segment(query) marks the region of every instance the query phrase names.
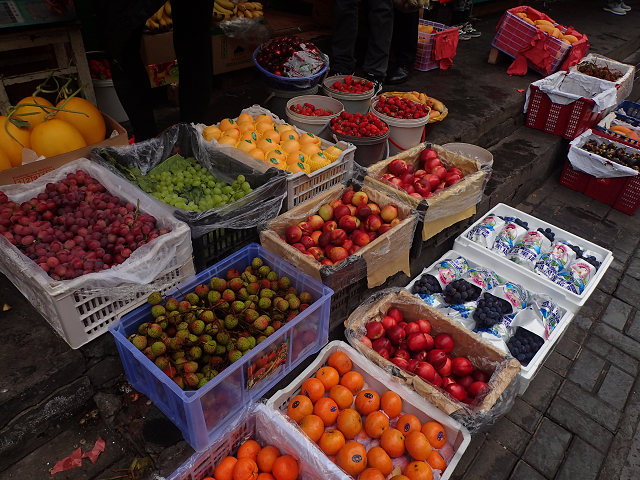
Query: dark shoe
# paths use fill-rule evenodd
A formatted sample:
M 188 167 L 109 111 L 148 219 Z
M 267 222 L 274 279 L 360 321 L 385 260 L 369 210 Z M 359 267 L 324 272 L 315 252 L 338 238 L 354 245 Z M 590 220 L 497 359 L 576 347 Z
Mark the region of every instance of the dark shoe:
M 388 73 L 387 78 L 387 84 L 391 85 L 400 84 L 404 83 L 411 77 L 413 69 L 411 65 L 397 65 L 392 71 Z
M 374 96 L 377 96 L 381 91 L 383 87 L 384 79 L 385 78 L 381 77 L 368 73 L 365 73 L 364 78 L 367 80 L 372 81 L 374 85 L 373 88 L 374 92 Z

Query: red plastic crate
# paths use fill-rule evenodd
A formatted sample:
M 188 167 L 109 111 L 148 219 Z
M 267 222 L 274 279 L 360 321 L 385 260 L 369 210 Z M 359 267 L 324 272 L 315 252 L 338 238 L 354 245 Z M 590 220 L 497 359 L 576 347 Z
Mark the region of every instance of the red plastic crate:
M 566 187 L 583 193 L 585 190 L 592 176 L 574 169 L 573 168 L 569 160 L 567 159 L 564 166 L 561 178 L 559 183 Z
M 505 14 L 501 23 L 492 42 L 492 46 L 514 58 L 517 56 L 518 52 L 528 45 L 536 34 L 537 28 L 509 11 L 508 10 Z M 548 49 L 549 54 L 554 57 L 549 74 L 557 71 L 560 67 L 571 46 L 554 37 L 551 37 Z M 529 63 L 529 68 L 543 75 L 548 75 L 548 73 L 538 70 Z M 527 12 L 530 10 L 539 13 L 530 7 L 527 7 Z
M 624 187 L 612 208 L 614 208 L 629 215 L 633 215 L 640 204 L 640 176 L 627 177 Z
M 592 112 L 595 104 L 594 100 L 582 98 L 567 105 L 561 105 L 552 102 L 546 93 L 542 93 L 537 85 L 531 84 L 531 90 L 526 120 L 526 126 L 537 129 L 572 140 L 597 123 L 600 119 L 602 114 Z
M 414 68 L 419 71 L 428 71 L 439 68 L 439 61 L 434 60 L 433 55 L 433 51 L 436 33 L 438 32 L 455 29 L 442 24 L 420 19 L 420 25 L 432 26 L 435 29 L 433 33 L 418 32 L 418 48 L 414 64 Z
M 614 206 L 620 194 L 623 190 L 628 179 L 627 177 L 609 178 L 596 178 L 590 175 L 589 174 L 590 180 L 586 189 L 583 193 L 587 196 L 607 205 Z

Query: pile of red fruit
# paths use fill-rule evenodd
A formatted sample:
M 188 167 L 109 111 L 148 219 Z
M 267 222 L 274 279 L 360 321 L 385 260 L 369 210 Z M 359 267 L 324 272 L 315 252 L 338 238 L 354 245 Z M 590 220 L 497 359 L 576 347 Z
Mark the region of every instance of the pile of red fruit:
M 101 60 L 103 61 L 93 60 L 89 61 L 89 67 L 92 80 L 93 79 L 100 79 L 104 80 L 107 79 L 111 79 L 110 65 L 108 59 Z
M 384 135 L 388 130 L 387 125 L 370 111 L 365 116 L 359 113 L 353 114 L 347 112 L 343 112 L 337 117 L 331 119 L 330 127 L 336 132 L 349 136 L 364 137 L 374 137 Z
M 305 76 L 310 76 L 319 72 L 325 65 L 323 61 L 319 61 L 320 57 L 320 50 L 311 42 L 305 41 L 298 37 L 294 36 L 283 36 L 262 47 L 256 56 L 257 63 L 263 68 L 269 72 L 279 76 L 293 77 L 295 72 L 288 72 L 289 68 L 286 64 L 296 55 L 300 62 L 305 62 L 305 56 L 300 55 L 300 51 L 308 54 L 307 61 L 311 58 L 316 61 L 308 64 L 311 69 Z
M 373 82 L 362 78 L 358 80 L 353 79 L 352 75 L 347 75 L 344 79 L 344 83 L 339 82 L 341 81 L 337 81 L 330 87 L 334 90 L 345 93 L 362 93 L 371 90 L 373 87 Z
M 413 119 L 425 117 L 429 115 L 430 109 L 426 104 L 422 104 L 414 101 L 395 96 L 389 96 L 381 95 L 374 107 L 376 111 L 386 116 L 404 119 Z
M 0 234 L 36 263 L 55 280 L 67 280 L 91 273 L 108 269 L 114 265 L 123 263 L 136 249 L 169 232 L 169 229 L 156 229 L 156 220 L 152 215 L 137 212 L 136 206 L 110 194 L 103 185 L 82 170 L 78 170 L 59 182 L 47 184 L 44 192 L 27 202 L 20 204 L 9 200 L 6 194 L 0 191 Z
M 488 390 L 489 375 L 483 371 L 475 368 L 467 357 L 454 357 L 451 353 L 454 347 L 453 338 L 449 334 L 441 333 L 433 337 L 431 323 L 425 319 L 408 322 L 404 321 L 402 312 L 397 308 L 391 307 L 381 321 L 371 321 L 366 326 L 366 336 L 361 338 L 361 342 L 373 349 L 380 355 L 402 369 L 418 376 L 423 380 L 443 389 L 457 400 L 471 405 Z
M 364 192 L 356 192 L 349 190 L 344 192 L 342 198 L 321 206 L 317 214 L 312 216 L 308 220 L 287 228 L 284 240 L 302 253 L 312 257 L 323 265 L 334 265 L 345 259 L 401 222 L 397 207 L 393 205 L 388 205 L 381 209 L 377 204 L 369 201 L 368 195 Z
M 414 166 L 400 159 L 393 160 L 388 167 L 389 173 L 382 174 L 382 177 L 415 198 L 422 199 L 431 197 L 445 188 L 459 182 L 464 176 L 461 170 L 455 167 L 447 169 L 441 162 L 436 151 L 431 149 L 425 149 L 420 156 L 420 161 L 423 162 L 423 169 L 415 170 Z
M 328 116 L 333 114 L 332 110 L 326 109 L 315 108 L 315 106 L 309 103 L 305 103 L 302 105 L 298 103 L 290 106 L 290 110 L 295 113 L 302 115 L 309 116 Z

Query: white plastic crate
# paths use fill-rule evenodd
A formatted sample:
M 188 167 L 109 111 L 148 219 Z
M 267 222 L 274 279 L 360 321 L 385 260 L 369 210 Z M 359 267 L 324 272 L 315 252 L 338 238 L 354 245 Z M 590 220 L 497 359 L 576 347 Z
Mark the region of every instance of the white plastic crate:
M 380 393 L 390 390 L 400 395 L 403 401 L 403 412 L 415 415 L 423 423 L 433 420 L 439 422 L 445 429 L 448 443 L 452 445 L 454 454 L 440 480 L 446 480 L 450 478 L 457 464 L 467 448 L 471 438 L 469 432 L 460 424 L 423 398 L 414 391 L 401 384 L 392 376 L 371 362 L 346 343 L 339 341 L 333 341 L 328 344 L 318 355 L 315 361 L 304 370 L 288 387 L 277 392 L 268 400 L 267 405 L 277 411 L 286 414 L 287 407 L 291 399 L 300 393 L 301 387 L 305 380 L 315 375 L 318 370 L 327 364 L 328 359 L 332 353 L 340 351 L 348 355 L 353 364 L 352 370 L 361 374 L 368 388 Z M 352 480 L 344 471 L 336 467 L 339 474 L 331 477 L 347 480 Z M 305 443 L 313 447 L 318 448 L 308 437 L 304 436 Z
M 69 345 L 73 348 L 78 348 L 108 331 L 108 327 L 129 312 L 146 302 L 146 295 L 155 290 L 165 291 L 195 274 L 193 262 L 189 227 L 166 212 L 135 186 L 123 181 L 101 166 L 86 159 L 80 159 L 51 172 L 30 183 L 0 187 L 12 201 L 22 202 L 27 201 L 43 191 L 47 182 L 55 182 L 80 169 L 90 174 L 104 185 L 110 193 L 135 204 L 140 200 L 140 210 L 156 217 L 159 226 L 170 228 L 171 232 L 158 238 L 137 250 L 122 264 L 105 271 L 85 275 L 72 280 L 54 281 L 30 259 L 0 235 L 0 269 Z
M 309 175 L 303 172 L 287 175 L 287 196 L 283 204 L 283 211 L 287 211 L 309 199 L 341 183 L 345 183 L 352 178 L 356 146 L 350 143 L 344 142 L 331 143 L 319 137 L 321 141 L 321 146 L 323 150 L 331 146 L 336 145 L 344 151 L 335 161 L 323 168 L 316 171 Z M 202 132 L 205 126 L 200 124 L 195 126 L 198 133 L 198 141 L 206 148 L 213 148 L 224 151 L 228 155 L 253 167 L 258 170 L 268 170 L 269 165 L 230 145 L 221 145 L 214 139 L 208 143 L 202 136 Z M 241 111 L 256 117 L 261 114 L 267 114 L 273 118 L 276 125 L 281 125 L 287 123 L 269 110 L 259 106 L 255 105 Z M 292 126 L 299 135 L 308 133 L 292 124 Z
M 491 269 L 516 283 L 520 284 L 534 293 L 539 293 L 548 295 L 560 306 L 573 313 L 577 313 L 594 291 L 613 260 L 612 252 L 569 232 L 509 206 L 504 204 L 498 204 L 486 214 L 456 238 L 453 249 L 467 259 Z M 525 267 L 509 260 L 505 257 L 497 254 L 491 250 L 476 243 L 467 238 L 467 234 L 476 226 L 481 223 L 484 217 L 492 215 L 515 217 L 527 222 L 530 229 L 551 228 L 555 235 L 556 240 L 566 240 L 583 249 L 594 251 L 602 256 L 602 264 L 594 276 L 581 294 L 574 294 L 556 284 L 546 277 L 537 274 Z
M 546 360 L 555 346 L 562 337 L 568 326 L 574 317 L 574 313 L 566 309 L 566 312 L 559 323 L 537 353 L 530 361 L 526 367 L 522 366 L 520 372 L 520 386 L 519 395 L 523 394 Z M 450 250 L 441 257 L 441 258 L 425 269 L 405 287 L 411 294 L 413 285 L 421 278 L 423 274 L 433 270 L 437 264 L 446 259 L 456 258 L 460 256 L 464 257 L 472 268 L 481 266 L 493 270 L 505 281 L 514 281 L 490 266 L 492 265 L 478 263 L 467 258 L 464 252 Z M 537 293 L 539 290 L 537 284 L 530 283 L 525 287 L 532 293 Z

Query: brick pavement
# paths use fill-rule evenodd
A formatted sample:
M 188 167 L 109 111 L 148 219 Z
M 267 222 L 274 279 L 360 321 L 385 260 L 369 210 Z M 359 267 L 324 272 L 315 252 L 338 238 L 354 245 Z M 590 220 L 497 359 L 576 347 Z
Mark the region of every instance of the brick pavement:
M 556 225 L 613 251 L 615 259 L 597 289 L 577 315 L 525 393 L 517 398 L 512 410 L 486 432 L 475 435 L 451 478 L 455 480 L 489 479 L 494 480 L 548 480 L 640 479 L 640 431 L 637 427 L 640 419 L 640 284 L 640 212 L 629 216 L 558 184 L 558 179 L 553 177 L 518 206 L 520 210 Z

